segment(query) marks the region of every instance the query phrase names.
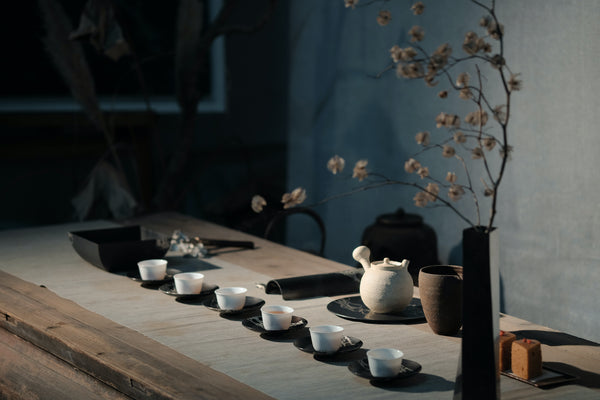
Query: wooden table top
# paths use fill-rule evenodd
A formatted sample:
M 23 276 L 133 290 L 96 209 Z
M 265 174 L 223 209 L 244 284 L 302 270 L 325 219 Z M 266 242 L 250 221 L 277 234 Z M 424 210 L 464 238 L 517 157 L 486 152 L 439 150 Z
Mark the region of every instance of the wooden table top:
M 189 381 L 194 391 L 188 398 L 224 398 L 225 393 L 251 398 L 310 399 L 360 398 L 379 399 L 396 398 L 417 399 L 452 398 L 460 348 L 460 338 L 434 335 L 426 323 L 409 324 L 368 324 L 339 318 L 325 308 L 334 298 L 326 297 L 285 301 L 278 295 L 268 295 L 255 285 L 276 278 L 348 270 L 347 266 L 216 225 L 176 213 L 162 213 L 127 221 L 170 235 L 176 228 L 188 235 L 222 239 L 255 241 L 256 250 L 222 249 L 209 258 L 188 258 L 167 254 L 169 266 L 182 270 L 201 270 L 205 275 L 205 281 L 222 286 L 243 286 L 249 289 L 248 295 L 264 299 L 267 304 L 284 304 L 293 307 L 296 315 L 307 319 L 309 325 L 334 324 L 343 326 L 346 334 L 361 339 L 364 344 L 361 350 L 330 360 L 319 360 L 297 349 L 290 338 L 266 339 L 244 327 L 239 319 L 223 317 L 202 305 L 183 304 L 156 290 L 151 290 L 124 276 L 108 273 L 87 263 L 76 254 L 67 238 L 68 231 L 112 227 L 114 223 L 99 221 L 0 232 L 0 270 L 8 274 L 0 274 L 0 312 L 6 315 L 0 326 L 15 332 L 25 325 L 52 335 L 52 345 L 59 353 L 68 344 L 60 338 L 80 335 L 82 331 L 95 338 L 94 347 L 80 338 L 87 362 L 104 368 L 100 341 L 106 346 L 129 346 L 135 350 L 132 356 L 142 365 L 148 364 L 148 374 L 160 373 L 152 370 L 152 364 L 163 363 L 166 370 L 180 371 L 182 384 Z M 547 389 L 540 389 L 506 377 L 501 377 L 502 399 L 540 398 L 549 399 L 600 399 L 600 345 L 508 316 L 502 315 L 500 328 L 542 340 L 544 361 L 581 378 L 574 383 Z M 367 380 L 353 375 L 346 367 L 350 362 L 363 356 L 366 348 L 395 347 L 404 351 L 405 357 L 422 365 L 422 372 L 409 379 L 385 386 L 372 384 Z M 126 365 L 127 359 L 114 354 L 111 362 L 124 363 L 120 377 L 131 371 L 143 371 L 140 366 Z M 59 333 L 54 333 L 46 325 L 52 322 L 46 313 L 68 325 L 77 321 L 78 330 L 70 330 L 55 321 Z M 43 303 L 56 305 L 56 311 L 31 314 L 29 307 L 45 307 Z M 34 304 L 16 304 L 15 295 L 28 296 L 40 300 Z M 19 293 L 11 291 L 11 285 L 20 287 Z M 19 284 L 20 279 L 36 285 Z M 133 377 L 128 379 L 131 387 L 135 386 Z

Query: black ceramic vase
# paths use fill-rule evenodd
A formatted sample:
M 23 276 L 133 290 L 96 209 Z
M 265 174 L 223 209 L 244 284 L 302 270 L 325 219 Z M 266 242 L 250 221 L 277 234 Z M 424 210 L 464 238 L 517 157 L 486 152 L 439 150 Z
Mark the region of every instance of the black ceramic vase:
M 498 361 L 499 315 L 499 272 L 498 231 L 494 228 L 487 234 L 484 227 L 464 229 L 463 234 L 463 323 L 461 357 L 455 391 L 455 398 L 468 399 L 500 399 Z
M 427 322 L 434 333 L 441 335 L 454 335 L 459 332 L 462 322 L 462 302 L 463 280 L 463 267 L 447 265 L 437 265 L 423 267 L 419 273 L 419 293 L 423 309 Z

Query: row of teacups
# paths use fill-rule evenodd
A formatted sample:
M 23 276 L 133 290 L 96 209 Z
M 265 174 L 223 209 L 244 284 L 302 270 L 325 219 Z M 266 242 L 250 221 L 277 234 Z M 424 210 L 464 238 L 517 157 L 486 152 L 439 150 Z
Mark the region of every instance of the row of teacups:
M 199 294 L 202 290 L 204 276 L 202 273 L 196 272 L 186 272 L 173 275 L 176 289 L 178 294 Z M 138 267 L 141 279 L 149 281 L 156 281 L 164 279 L 167 273 L 167 260 L 161 259 L 150 259 L 138 262 Z
M 398 375 L 402 368 L 403 356 L 403 352 L 397 349 L 389 348 L 375 348 L 367 351 L 369 370 L 374 377 L 392 377 Z M 309 328 L 312 343 L 314 350 L 318 352 L 331 354 L 336 352 L 342 347 L 343 334 L 344 328 L 336 325 L 322 325 Z
M 244 307 L 247 289 L 239 287 L 218 288 L 215 292 L 219 307 L 224 310 L 240 310 Z M 178 294 L 187 295 L 199 294 L 202 290 L 204 279 L 204 274 L 197 272 L 186 272 L 173 275 L 176 290 Z M 157 281 L 165 278 L 167 271 L 167 260 L 161 259 L 151 259 L 138 262 L 138 266 L 140 274 L 142 280 L 152 280 Z
M 398 375 L 402 368 L 403 356 L 403 352 L 397 349 L 389 348 L 378 348 L 367 351 L 369 370 L 374 377 L 392 377 Z M 321 325 L 309 328 L 312 346 L 315 351 L 321 353 L 332 354 L 338 351 L 342 346 L 344 328 L 336 325 Z M 263 306 L 261 309 L 263 324 L 266 330 L 288 330 L 291 323 L 293 308 L 286 306 L 272 305 L 270 306 Z
M 247 289 L 240 287 L 228 287 L 217 289 L 215 292 L 219 307 L 224 310 L 241 310 L 244 306 Z M 173 275 L 176 290 L 178 294 L 187 295 L 199 294 L 202 290 L 204 279 L 204 274 L 197 272 L 185 272 Z M 161 259 L 151 259 L 138 262 L 138 266 L 140 274 L 142 280 L 152 280 L 157 281 L 165 278 L 167 271 L 167 260 Z
M 397 349 L 389 348 L 378 348 L 367 351 L 368 363 L 371 374 L 375 377 L 389 377 L 397 375 L 402 368 L 403 352 Z M 336 352 L 341 348 L 344 328 L 336 325 L 322 325 L 309 328 L 312 345 L 316 352 L 332 354 Z M 261 315 L 264 328 L 268 331 L 280 331 L 289 329 L 292 319 L 293 308 L 280 305 L 268 305 L 261 308 Z M 242 287 L 228 287 L 217 289 L 215 293 L 219 307 L 224 310 L 240 310 L 244 307 L 247 289 Z M 173 276 L 177 293 L 182 294 L 197 294 L 201 292 L 203 283 L 204 275 L 198 272 L 177 273 Z M 142 280 L 162 280 L 166 275 L 167 260 L 159 259 L 145 260 L 138 263 L 140 273 Z

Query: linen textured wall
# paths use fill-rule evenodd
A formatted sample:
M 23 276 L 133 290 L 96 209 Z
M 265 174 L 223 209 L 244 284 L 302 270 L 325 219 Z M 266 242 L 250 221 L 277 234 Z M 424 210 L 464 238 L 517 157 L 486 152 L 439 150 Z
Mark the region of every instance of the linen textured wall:
M 513 95 L 513 108 L 510 132 L 514 152 L 499 193 L 499 214 L 495 223 L 500 229 L 502 311 L 591 340 L 600 341 L 600 295 L 597 289 L 600 283 L 600 187 L 598 178 L 600 141 L 595 116 L 600 108 L 600 70 L 597 63 L 600 52 L 600 3 L 593 0 L 508 0 L 497 3 L 498 15 L 505 26 L 506 57 L 513 71 L 522 73 L 523 90 Z M 353 188 L 357 182 L 328 173 L 325 166 L 331 155 L 338 154 L 346 159 L 346 175 L 358 159 L 369 159 L 368 169 L 401 179 L 408 178 L 403 168 L 405 160 L 419 149 L 413 138 L 418 131 L 430 130 L 435 138 L 435 116 L 444 109 L 447 101 L 459 102 L 463 100 L 437 99 L 437 88 L 427 88 L 422 81 L 410 82 L 398 79 L 393 71 L 378 79 L 372 78 L 389 64 L 389 49 L 395 44 L 408 45 L 406 33 L 414 24 L 424 25 L 428 49 L 448 40 L 458 53 L 466 30 L 478 31 L 477 23 L 482 12 L 468 1 L 455 2 L 429 1 L 424 16 L 416 17 L 409 10 L 411 1 L 388 2 L 381 6 L 393 12 L 391 24 L 383 28 L 375 22 L 378 6 L 346 10 L 342 1 L 301 0 L 290 4 L 290 53 L 288 190 L 301 185 L 307 189 L 308 204 Z M 380 214 L 392 212 L 401 207 L 412 213 L 419 213 L 437 232 L 441 262 L 460 263 L 460 239 L 464 223 L 447 209 L 421 209 L 413 206 L 413 190 L 397 186 L 363 192 L 316 207 L 327 225 L 326 257 L 352 265 L 351 251 L 360 241 L 362 231 Z M 426 159 L 430 170 L 446 174 L 448 160 L 437 156 Z M 288 232 L 291 242 L 300 242 L 307 238 L 303 226 L 295 225 Z

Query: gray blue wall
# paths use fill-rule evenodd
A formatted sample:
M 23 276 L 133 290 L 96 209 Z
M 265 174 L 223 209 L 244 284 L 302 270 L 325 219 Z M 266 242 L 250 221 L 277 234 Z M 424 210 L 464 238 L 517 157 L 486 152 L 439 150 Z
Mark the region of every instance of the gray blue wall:
M 497 1 L 498 16 L 505 25 L 507 61 L 514 72 L 521 72 L 524 83 L 523 90 L 514 95 L 509 138 L 515 150 L 499 192 L 499 213 L 495 224 L 500 228 L 501 268 L 504 312 L 595 341 L 600 341 L 600 220 L 599 191 L 600 145 L 596 116 L 599 110 L 600 76 L 598 61 L 600 54 L 600 3 L 595 1 L 560 0 Z M 477 23 L 482 12 L 468 1 L 461 2 L 429 1 L 424 16 L 416 17 L 409 12 L 411 1 L 387 2 L 384 7 L 392 11 L 392 23 L 382 28 L 375 21 L 379 6 L 345 9 L 342 1 L 303 0 L 291 3 L 290 20 L 289 148 L 288 187 L 305 186 L 309 196 L 307 203 L 314 203 L 330 195 L 352 189 L 357 183 L 348 178 L 331 176 L 325 168 L 328 158 L 337 153 L 347 160 L 346 175 L 359 158 L 369 159 L 369 169 L 400 179 L 408 178 L 403 169 L 404 161 L 419 149 L 413 136 L 423 129 L 438 135 L 433 120 L 446 107 L 463 107 L 462 100 L 439 100 L 435 95 L 439 89 L 429 89 L 421 81 L 409 82 L 397 79 L 393 71 L 380 79 L 371 78 L 389 64 L 389 49 L 393 44 L 408 45 L 404 32 L 417 23 L 426 28 L 425 47 L 432 48 L 448 40 L 458 52 L 466 30 L 480 31 Z M 361 193 L 317 207 L 328 228 L 327 257 L 352 265 L 351 251 L 360 241 L 362 232 L 379 214 L 391 212 L 401 207 L 410 212 L 419 213 L 437 231 L 441 262 L 458 262 L 454 251 L 460 244 L 462 229 L 467 226 L 447 209 L 420 209 L 412 205 L 413 191 L 402 187 L 389 187 Z M 437 156 L 426 159 L 431 171 L 447 172 L 449 160 Z M 288 232 L 292 242 L 303 242 L 302 229 L 295 227 Z M 472 212 L 471 204 L 460 204 L 465 213 Z

